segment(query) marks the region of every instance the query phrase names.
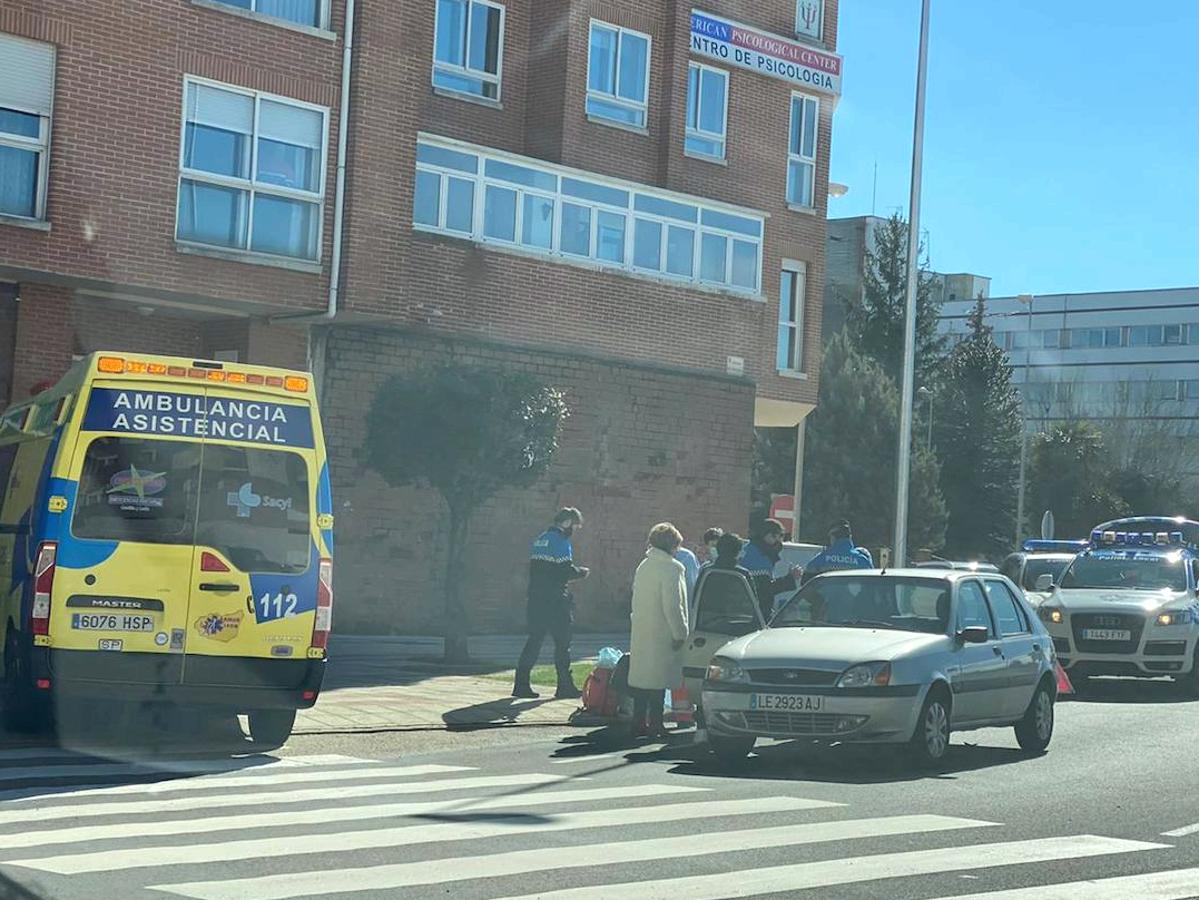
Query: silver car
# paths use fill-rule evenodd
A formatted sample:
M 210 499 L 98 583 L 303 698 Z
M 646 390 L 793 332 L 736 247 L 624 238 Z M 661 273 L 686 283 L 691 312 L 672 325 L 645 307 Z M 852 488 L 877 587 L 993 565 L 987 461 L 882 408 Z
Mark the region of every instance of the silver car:
M 946 755 L 951 731 L 1013 725 L 1019 745 L 1028 752 L 1044 752 L 1052 737 L 1056 696 L 1055 659 L 1052 641 L 1030 605 L 1005 576 L 959 570 L 908 569 L 835 572 L 816 577 L 773 617 L 768 627 L 726 643 L 712 658 L 702 686 L 702 711 L 714 753 L 729 760 L 746 756 L 758 737 L 814 739 L 831 742 L 886 742 L 908 744 L 918 761 L 934 765 Z

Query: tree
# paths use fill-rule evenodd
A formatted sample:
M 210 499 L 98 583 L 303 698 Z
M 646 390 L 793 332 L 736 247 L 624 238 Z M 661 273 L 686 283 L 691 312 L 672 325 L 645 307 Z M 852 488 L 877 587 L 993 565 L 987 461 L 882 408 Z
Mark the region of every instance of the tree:
M 751 527 L 767 517 L 773 494 L 791 494 L 794 489 L 794 475 L 796 459 L 796 431 L 794 427 L 770 428 L 760 427 L 754 429 L 750 522 Z
M 908 224 L 896 212 L 875 230 L 874 249 L 867 248 L 861 297 L 845 297 L 847 328 L 855 344 L 860 350 L 879 362 L 886 374 L 898 385 L 901 381 L 906 300 Z M 925 262 L 918 267 L 916 338 L 916 384 L 931 385 L 937 364 L 944 351 L 944 340 L 937 332 L 940 304 L 934 293 L 934 282 Z
M 460 591 L 464 554 L 471 518 L 476 508 L 503 488 L 531 485 L 547 469 L 558 446 L 561 429 L 570 412 L 563 394 L 524 373 L 452 367 L 444 367 L 433 371 L 394 376 L 379 389 L 368 414 L 365 461 L 391 485 L 425 484 L 439 492 L 447 507 L 448 541 L 444 582 L 444 628 L 446 660 L 459 661 L 467 659 L 467 618 Z
M 892 546 L 895 510 L 896 462 L 898 431 L 898 390 L 879 364 L 856 349 L 850 335 L 844 331 L 829 340 L 822 362 L 819 405 L 810 417 L 806 435 L 801 527 L 804 539 L 824 543 L 829 523 L 844 518 L 850 519 L 858 542 L 869 547 Z M 934 456 L 919 442 L 913 448 L 909 508 L 911 546 L 940 547 L 944 537 L 945 508 L 938 486 L 939 470 Z
M 1004 352 L 996 345 L 984 318 L 984 302 L 980 297 L 969 320 L 969 335 L 954 348 L 943 365 L 941 385 L 932 399 L 937 413 L 934 417 L 935 447 L 941 466 L 941 489 L 948 510 L 947 552 L 950 556 L 996 558 L 1011 549 L 1015 520 L 1022 419 L 1019 399 Z
M 1109 462 L 1101 433 L 1097 427 L 1087 421 L 1075 420 L 1056 425 L 1034 439 L 1030 456 L 1029 475 L 1029 508 L 1034 516 L 1044 510 L 1053 511 L 1056 532 L 1064 536 L 1088 537 L 1092 527 L 1100 522 L 1129 514 L 1129 506 L 1118 494 L 1111 477 Z

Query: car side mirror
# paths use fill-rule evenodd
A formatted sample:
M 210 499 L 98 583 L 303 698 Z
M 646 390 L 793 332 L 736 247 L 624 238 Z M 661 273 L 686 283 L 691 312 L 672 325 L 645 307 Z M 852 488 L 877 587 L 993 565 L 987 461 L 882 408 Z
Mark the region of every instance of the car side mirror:
M 982 644 L 987 642 L 989 638 L 989 630 L 984 626 L 969 626 L 958 631 L 957 636 L 961 642 L 971 644 Z
M 1046 573 L 1041 575 L 1036 580 L 1034 589 L 1038 592 L 1048 592 L 1052 590 L 1054 586 L 1054 580 L 1052 574 Z

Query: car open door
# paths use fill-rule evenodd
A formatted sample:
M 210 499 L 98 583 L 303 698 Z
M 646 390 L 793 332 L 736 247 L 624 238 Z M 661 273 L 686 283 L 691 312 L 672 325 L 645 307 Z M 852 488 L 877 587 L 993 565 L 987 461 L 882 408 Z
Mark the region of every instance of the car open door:
M 705 568 L 696 584 L 691 631 L 684 650 L 684 676 L 689 694 L 698 700 L 706 670 L 713 656 L 723 645 L 736 638 L 764 628 L 766 624 L 762 620 L 754 592 L 747 578 L 739 572 L 729 569 Z

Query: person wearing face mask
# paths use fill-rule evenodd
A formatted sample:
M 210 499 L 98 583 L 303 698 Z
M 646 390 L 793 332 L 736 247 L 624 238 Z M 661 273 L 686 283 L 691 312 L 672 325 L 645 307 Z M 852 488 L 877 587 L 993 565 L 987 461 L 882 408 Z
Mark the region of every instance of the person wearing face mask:
M 530 676 L 547 634 L 554 640 L 557 677 L 556 699 L 578 698 L 582 694 L 573 682 L 570 667 L 570 647 L 573 623 L 573 596 L 568 587 L 571 582 L 587 577 L 589 569 L 574 565 L 571 538 L 583 524 L 582 515 L 578 509 L 568 507 L 560 510 L 554 518 L 553 525 L 534 540 L 531 548 L 527 602 L 527 629 L 528 637 L 517 664 L 512 697 L 535 699 L 539 696 L 531 687 Z
M 714 564 L 718 557 L 718 543 L 724 533 L 723 529 L 716 527 L 711 527 L 705 531 L 703 539 L 706 551 L 705 565 Z
M 749 574 L 763 618 L 768 621 L 772 615 L 776 595 L 796 590 L 798 578 L 802 571 L 799 567 L 792 568 L 788 574 L 777 580 L 774 576 L 775 567 L 781 557 L 782 547 L 785 531 L 781 523 L 773 519 L 766 519 L 751 531 L 751 539 L 741 555 L 741 565 Z

